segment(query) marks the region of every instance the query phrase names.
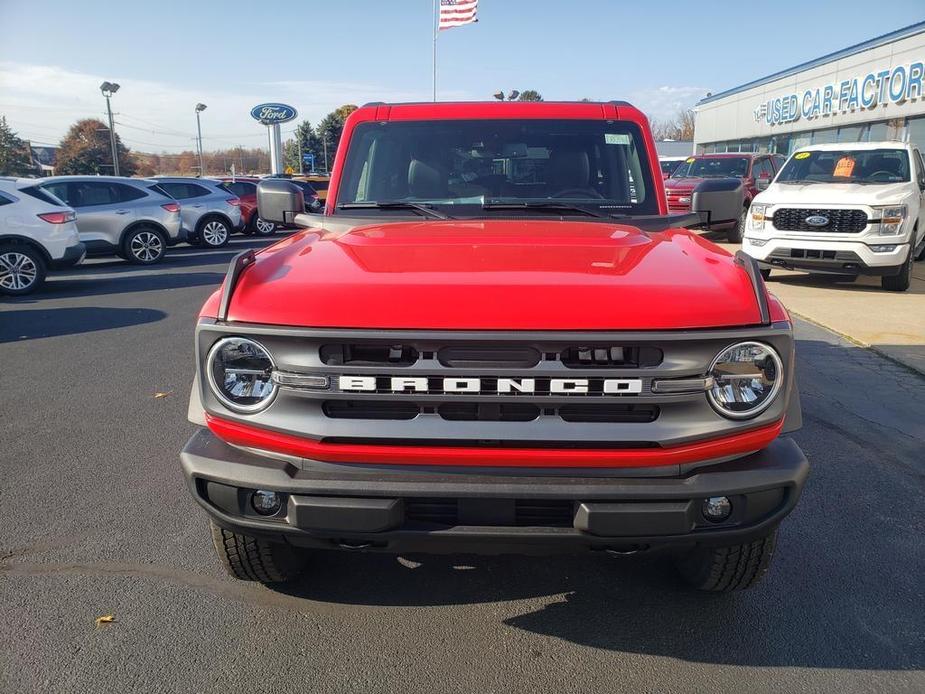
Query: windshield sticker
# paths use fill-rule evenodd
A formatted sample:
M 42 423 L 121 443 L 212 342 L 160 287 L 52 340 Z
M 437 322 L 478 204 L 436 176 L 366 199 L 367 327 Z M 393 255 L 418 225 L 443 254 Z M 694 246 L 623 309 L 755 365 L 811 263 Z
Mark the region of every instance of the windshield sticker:
M 614 133 L 605 133 L 605 144 L 628 145 L 630 144 L 630 137 L 628 134 Z
M 800 152 L 794 155 L 794 159 L 800 160 L 805 159 L 809 157 L 811 153 L 809 152 Z
M 856 162 L 855 159 L 849 156 L 843 156 L 837 163 L 833 172 L 833 176 L 838 177 L 852 177 Z
M 685 163 L 690 164 L 694 162 L 695 161 L 695 157 L 691 157 L 687 159 L 686 158 Z

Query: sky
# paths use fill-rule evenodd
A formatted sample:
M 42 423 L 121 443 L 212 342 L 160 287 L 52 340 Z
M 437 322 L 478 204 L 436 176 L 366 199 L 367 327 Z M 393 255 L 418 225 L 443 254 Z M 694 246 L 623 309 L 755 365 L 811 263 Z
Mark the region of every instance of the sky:
M 112 100 L 118 134 L 132 150 L 174 153 L 194 147 L 196 102 L 208 105 L 202 115 L 203 149 L 266 146 L 266 129 L 248 116 L 253 105 L 268 101 L 288 103 L 313 123 L 341 104 L 374 101 L 414 101 L 431 99 L 433 0 L 246 0 L 159 0 L 155 3 L 84 0 L 0 0 L 0 111 L 20 136 L 37 144 L 56 144 L 77 118 L 105 116 L 105 102 L 98 89 L 104 79 L 122 85 Z M 582 0 L 479 0 L 479 23 L 441 32 L 438 38 L 438 99 L 485 100 L 500 89 L 536 89 L 548 100 L 629 100 L 655 119 L 668 119 L 680 109 L 691 107 L 701 98 L 925 19 L 923 0 L 890 0 L 887 11 L 876 11 L 870 0 L 777 0 L 773 2 Z M 295 126 L 283 125 L 284 136 Z

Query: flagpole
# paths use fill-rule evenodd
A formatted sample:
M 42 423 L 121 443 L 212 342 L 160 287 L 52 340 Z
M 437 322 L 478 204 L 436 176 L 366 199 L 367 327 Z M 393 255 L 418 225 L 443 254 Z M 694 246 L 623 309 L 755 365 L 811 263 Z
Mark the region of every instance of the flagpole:
M 438 6 L 439 0 L 434 0 L 433 34 L 433 54 L 432 58 L 433 68 L 432 80 L 433 96 L 433 100 L 435 103 L 437 99 L 436 95 L 437 65 L 437 56 L 438 12 Z

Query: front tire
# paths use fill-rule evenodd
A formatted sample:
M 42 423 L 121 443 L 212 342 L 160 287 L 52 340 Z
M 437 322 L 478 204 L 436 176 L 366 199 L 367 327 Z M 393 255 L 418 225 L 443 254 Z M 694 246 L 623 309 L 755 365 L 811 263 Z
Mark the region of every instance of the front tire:
M 264 539 L 231 532 L 222 528 L 210 520 L 210 529 L 214 548 L 227 573 L 240 580 L 253 581 L 269 584 L 290 582 L 296 579 L 302 574 L 304 566 L 304 558 L 289 545 L 271 542 Z
M 217 218 L 209 218 L 204 221 L 198 232 L 198 236 L 204 246 L 210 248 L 219 248 L 227 245 L 231 232 L 230 226 L 222 220 Z
M 748 208 L 744 208 L 735 225 L 726 232 L 727 240 L 731 243 L 742 243 L 748 216 Z
M 0 245 L 0 293 L 13 296 L 19 296 L 28 294 L 39 288 L 44 282 L 47 272 L 45 261 L 37 251 L 25 245 L 14 244 Z
M 710 547 L 696 547 L 678 560 L 678 569 L 685 582 L 699 590 L 714 592 L 731 592 L 743 590 L 753 587 L 765 576 L 770 567 L 776 543 L 777 530 L 776 528 L 767 535 L 746 543 L 728 546 Z
M 914 261 L 913 252 L 913 248 L 910 247 L 908 257 L 897 275 L 881 277 L 881 284 L 882 288 L 889 291 L 902 292 L 906 291 L 909 287 L 911 283 L 913 265 Z
M 151 227 L 139 227 L 129 232 L 125 237 L 122 245 L 124 257 L 134 264 L 145 265 L 150 265 L 160 262 L 166 254 L 166 242 L 161 232 Z

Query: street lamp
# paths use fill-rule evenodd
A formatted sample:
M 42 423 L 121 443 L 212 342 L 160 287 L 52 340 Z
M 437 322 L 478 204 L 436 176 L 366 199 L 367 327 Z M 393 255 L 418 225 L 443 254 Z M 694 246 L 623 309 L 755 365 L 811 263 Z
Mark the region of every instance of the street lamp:
M 114 174 L 116 176 L 120 175 L 118 156 L 114 128 L 113 118 L 111 109 L 110 98 L 119 90 L 120 85 L 116 83 L 112 83 L 108 81 L 104 81 L 100 86 L 101 92 L 106 99 L 109 125 Z
M 195 110 L 197 122 L 198 144 L 198 149 L 200 165 L 200 177 L 204 177 L 205 173 L 204 169 L 204 165 L 202 145 L 202 140 L 200 120 L 200 113 L 208 107 L 202 103 L 196 103 Z

